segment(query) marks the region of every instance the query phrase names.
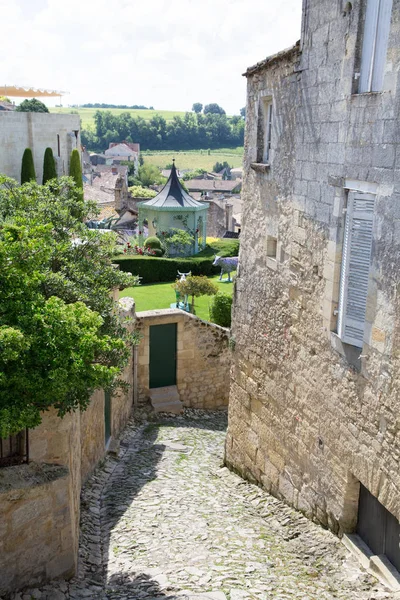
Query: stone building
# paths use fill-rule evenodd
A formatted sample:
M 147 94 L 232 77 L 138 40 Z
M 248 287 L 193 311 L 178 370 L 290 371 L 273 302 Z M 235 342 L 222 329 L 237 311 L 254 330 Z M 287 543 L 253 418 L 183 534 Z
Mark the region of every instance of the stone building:
M 399 264 L 400 226 L 400 79 L 400 0 L 303 0 L 302 40 L 293 47 L 260 62 L 245 72 L 248 84 L 240 264 L 235 291 L 233 331 L 236 342 L 232 372 L 226 457 L 227 464 L 324 525 L 339 533 L 357 531 L 375 554 L 386 554 L 399 570 L 400 460 L 399 406 L 400 372 Z
M 32 149 L 36 175 L 38 183 L 42 183 L 44 153 L 47 147 L 51 148 L 56 161 L 58 176 L 69 174 L 69 162 L 72 149 L 81 149 L 80 138 L 80 120 L 79 115 L 5 111 L 1 111 L 0 116 L 0 173 L 20 181 L 22 157 L 27 146 Z

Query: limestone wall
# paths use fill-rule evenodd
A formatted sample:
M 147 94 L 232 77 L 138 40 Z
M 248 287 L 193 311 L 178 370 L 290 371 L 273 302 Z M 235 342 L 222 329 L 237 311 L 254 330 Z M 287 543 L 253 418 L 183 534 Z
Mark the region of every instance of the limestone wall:
M 139 346 L 138 357 L 138 376 L 139 398 L 143 403 L 149 396 L 150 326 L 171 323 L 177 323 L 177 386 L 181 402 L 187 407 L 207 409 L 218 409 L 226 407 L 228 403 L 229 388 L 230 352 L 228 346 L 229 330 L 201 320 L 194 316 L 178 309 L 167 309 L 135 313 L 139 332 L 143 336 Z
M 69 169 L 69 160 L 71 152 L 74 148 L 80 149 L 80 120 L 78 115 L 43 113 L 29 113 L 10 111 L 0 111 L 0 174 L 4 174 L 15 179 L 20 182 L 22 156 L 27 146 L 32 149 L 36 174 L 38 183 L 42 183 L 44 151 L 47 147 L 51 147 L 57 163 L 58 175 L 68 175 Z
M 359 481 L 396 517 L 400 518 L 399 431 L 399 312 L 398 277 L 400 258 L 400 131 L 397 121 L 400 99 L 397 82 L 400 63 L 400 1 L 394 0 L 383 93 L 354 95 L 362 35 L 363 16 L 359 2 L 343 13 L 338 3 L 309 1 L 301 54 L 298 47 L 277 57 L 248 75 L 248 84 L 240 268 L 235 289 L 233 328 L 236 345 L 233 361 L 226 462 L 247 477 L 258 481 L 274 494 L 336 531 L 353 530 L 357 519 Z M 349 189 L 376 193 L 373 248 L 363 349 L 341 343 L 336 333 L 345 203 Z M 273 98 L 272 146 L 269 166 L 257 164 L 258 110 L 263 97 Z
M 42 467 L 33 464 L 1 469 L 0 488 L 0 563 L 0 594 L 29 585 L 32 586 L 45 580 L 60 577 L 70 577 L 74 573 L 76 566 L 76 554 L 70 550 L 75 546 L 76 541 L 69 496 L 70 479 L 66 468 L 46 465 Z

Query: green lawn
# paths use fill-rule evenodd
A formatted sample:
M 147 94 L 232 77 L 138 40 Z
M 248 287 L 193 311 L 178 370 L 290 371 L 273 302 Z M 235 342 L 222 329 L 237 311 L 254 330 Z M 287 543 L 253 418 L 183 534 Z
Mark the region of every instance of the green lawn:
M 48 108 L 51 113 L 56 113 L 69 114 L 73 112 L 78 112 L 82 120 L 82 127 L 86 129 L 89 125 L 94 127 L 94 115 L 97 110 L 108 110 L 117 115 L 124 113 L 130 113 L 134 117 L 141 117 L 146 120 L 149 120 L 157 114 L 163 116 L 166 121 L 171 121 L 175 115 L 184 117 L 185 112 L 179 111 L 150 110 L 144 109 L 99 109 L 93 108 L 55 107 Z
M 143 152 L 142 155 L 146 163 L 153 164 L 160 168 L 165 168 L 167 164 L 171 164 L 174 157 L 177 165 L 178 169 L 188 169 L 192 170 L 201 168 L 208 171 L 212 171 L 213 166 L 217 161 L 221 163 L 225 161 L 232 167 L 241 167 L 243 160 L 243 146 L 238 148 L 226 149 L 227 148 L 210 150 L 210 155 L 207 150 L 187 151 L 177 151 Z
M 175 293 L 172 287 L 172 283 L 161 283 L 157 284 L 151 284 L 125 289 L 120 293 L 120 297 L 134 297 L 137 312 L 151 310 L 166 308 L 170 308 L 170 304 L 175 301 Z M 198 317 L 205 320 L 209 320 L 209 305 L 213 296 L 203 296 L 195 299 L 195 310 Z M 233 283 L 225 281 L 219 282 L 219 275 L 209 278 L 216 283 L 220 291 L 233 294 Z M 223 279 L 227 279 L 226 273 Z

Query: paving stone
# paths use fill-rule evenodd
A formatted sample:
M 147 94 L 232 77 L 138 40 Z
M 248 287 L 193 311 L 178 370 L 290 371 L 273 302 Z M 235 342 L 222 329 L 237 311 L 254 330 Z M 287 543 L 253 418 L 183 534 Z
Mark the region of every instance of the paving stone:
M 80 552 L 78 575 L 69 582 L 58 582 L 43 589 L 42 599 L 61 600 L 210 600 L 392 600 L 394 596 L 363 571 L 336 537 L 250 483 L 244 481 L 222 466 L 227 414 L 188 410 L 181 416 L 158 416 L 141 423 L 131 423 L 121 443 L 119 457 L 108 457 L 103 467 L 97 470 L 83 489 Z

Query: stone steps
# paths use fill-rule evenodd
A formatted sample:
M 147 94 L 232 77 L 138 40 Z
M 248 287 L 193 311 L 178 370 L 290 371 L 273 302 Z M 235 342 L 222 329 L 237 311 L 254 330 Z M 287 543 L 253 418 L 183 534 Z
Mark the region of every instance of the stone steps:
M 183 405 L 180 399 L 176 384 L 173 386 L 169 386 L 157 388 L 153 388 L 149 390 L 151 404 L 155 412 L 167 412 L 176 414 L 180 414 L 183 410 Z

